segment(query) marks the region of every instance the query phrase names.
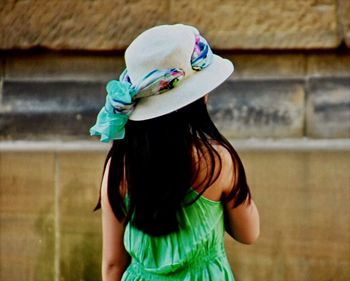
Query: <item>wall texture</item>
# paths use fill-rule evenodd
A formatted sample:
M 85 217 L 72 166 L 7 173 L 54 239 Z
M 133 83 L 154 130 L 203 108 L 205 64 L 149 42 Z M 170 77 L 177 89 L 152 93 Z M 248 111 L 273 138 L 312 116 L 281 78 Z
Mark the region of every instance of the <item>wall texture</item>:
M 236 71 L 225 84 L 216 90 L 217 95 L 210 103 L 210 110 L 216 123 L 229 137 L 246 138 L 252 137 L 259 138 L 350 138 L 350 36 L 350 0 L 344 0 L 268 0 L 264 1 L 254 0 L 243 1 L 237 0 L 212 1 L 88 0 L 67 1 L 55 0 L 6 0 L 0 2 L 0 139 L 77 139 L 88 138 L 87 133 L 104 101 L 105 91 L 104 86 L 109 79 L 115 79 L 124 68 L 123 51 L 136 35 L 152 25 L 181 22 L 197 26 L 215 50 L 235 63 Z
M 124 49 L 136 35 L 147 28 L 158 24 L 182 22 L 191 24 L 199 27 L 212 43 L 214 48 L 230 50 L 235 49 L 286 49 L 337 48 L 343 40 L 349 47 L 349 5 L 348 0 L 289 0 L 282 1 L 276 0 L 221 0 L 201 1 L 171 0 L 167 1 L 157 0 L 81 0 L 71 1 L 53 0 L 49 1 L 41 0 L 21 1 L 13 0 L 4 0 L 0 5 L 1 24 L 0 31 L 3 35 L 0 39 L 0 48 L 4 49 L 17 48 L 27 48 L 33 46 L 43 46 L 55 49 L 72 49 L 107 50 Z
M 303 138 L 350 138 L 350 53 L 330 53 L 301 54 L 297 53 L 268 54 L 260 53 L 249 54 L 235 53 L 222 53 L 234 62 L 236 69 L 232 76 L 209 97 L 209 110 L 218 126 L 228 137 L 241 138 Z M 0 80 L 0 140 L 21 139 L 61 139 L 65 140 L 80 139 L 89 139 L 88 132 L 105 100 L 105 84 L 110 79 L 116 79 L 124 67 L 121 55 L 95 54 L 86 55 L 53 53 L 43 55 L 39 52 L 31 54 L 16 53 L 3 57 L 2 66 L 3 71 Z
M 22 281 L 51 280 L 59 281 L 84 280 L 99 280 L 101 251 L 100 214 L 91 212 L 97 197 L 103 160 L 106 152 L 84 149 L 68 151 L 52 149 L 32 150 L 20 141 L 21 150 L 1 149 L 2 142 L 16 140 L 77 141 L 89 139 L 88 130 L 93 124 L 98 111 L 104 103 L 106 81 L 116 78 L 124 68 L 123 53 L 126 47 L 140 32 L 154 25 L 180 22 L 197 26 L 216 52 L 232 60 L 235 65 L 235 73 L 209 97 L 209 110 L 217 125 L 227 137 L 249 143 L 248 138 L 266 139 L 274 138 L 277 143 L 287 137 L 292 145 L 287 149 L 268 151 L 260 145 L 260 150 L 240 151 L 261 216 L 261 236 L 256 245 L 250 247 L 241 245 L 226 237 L 226 247 L 237 281 L 271 280 L 276 281 L 350 280 L 350 208 L 349 148 L 317 151 L 311 146 L 316 143 L 350 142 L 350 0 L 168 0 L 0 0 L 0 280 Z M 301 139 L 306 141 L 308 149 L 301 151 L 292 146 Z
M 348 215 L 350 211 L 349 173 L 343 173 L 350 169 L 350 151 L 340 151 L 288 151 L 239 151 L 246 168 L 247 175 L 261 216 L 261 234 L 257 243 L 251 246 L 241 245 L 227 236 L 225 242 L 229 259 L 237 281 L 254 281 L 258 280 L 285 281 L 315 280 L 348 281 L 350 274 L 350 227 Z M 0 152 L 0 214 L 1 224 L 0 247 L 0 280 L 22 281 L 26 280 L 33 281 L 74 280 L 95 281 L 100 279 L 101 242 L 100 223 L 100 212 L 92 212 L 97 199 L 98 189 L 105 152 L 82 151 L 78 152 L 51 151 L 41 152 Z

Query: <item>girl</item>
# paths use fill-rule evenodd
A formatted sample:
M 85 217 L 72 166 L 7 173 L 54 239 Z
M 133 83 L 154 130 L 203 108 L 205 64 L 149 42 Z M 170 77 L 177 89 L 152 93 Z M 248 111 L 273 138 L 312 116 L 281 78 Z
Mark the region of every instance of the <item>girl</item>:
M 206 106 L 207 94 L 226 80 L 233 71 L 232 62 L 213 54 L 207 42 L 194 27 L 177 24 L 159 26 L 146 30 L 133 41 L 125 52 L 126 69 L 117 80 L 110 80 L 106 86 L 107 94 L 106 103 L 99 113 L 95 126 L 90 129 L 91 135 L 100 135 L 103 142 L 114 141 L 105 162 L 99 202 L 96 209 L 101 207 L 103 239 L 102 277 L 104 281 L 121 280 L 127 281 L 208 280 L 234 280 L 224 249 L 224 230 L 237 241 L 247 244 L 254 242 L 259 234 L 259 215 L 248 186 L 242 162 L 231 144 L 221 135 L 209 117 Z

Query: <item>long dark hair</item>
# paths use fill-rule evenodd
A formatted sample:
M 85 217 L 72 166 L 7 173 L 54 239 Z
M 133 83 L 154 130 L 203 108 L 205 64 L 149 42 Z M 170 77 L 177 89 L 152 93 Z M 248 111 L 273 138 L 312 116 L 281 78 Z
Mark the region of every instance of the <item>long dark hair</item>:
M 179 222 L 177 216 L 178 210 L 183 206 L 185 196 L 191 187 L 195 189 L 194 183 L 199 173 L 199 167 L 195 162 L 194 152 L 200 160 L 206 161 L 207 175 L 201 183 L 201 195 L 216 180 L 220 173 L 222 162 L 219 154 L 212 144 L 216 143 L 227 149 L 231 155 L 233 162 L 235 179 L 232 184 L 232 190 L 225 200 L 234 199 L 232 207 L 236 207 L 251 197 L 250 191 L 247 183 L 243 165 L 237 153 L 229 142 L 219 132 L 208 114 L 205 99 L 202 98 L 176 111 L 160 117 L 143 121 L 133 121 L 129 120 L 125 128 L 125 138 L 121 140 L 115 140 L 106 158 L 104 170 L 108 161 L 110 161 L 107 192 L 109 201 L 116 218 L 120 221 L 129 221 L 137 228 L 153 236 L 166 235 L 179 229 Z M 127 188 L 127 194 L 128 204 L 126 205 L 121 187 L 124 183 Z M 100 198 L 95 209 L 100 209 Z

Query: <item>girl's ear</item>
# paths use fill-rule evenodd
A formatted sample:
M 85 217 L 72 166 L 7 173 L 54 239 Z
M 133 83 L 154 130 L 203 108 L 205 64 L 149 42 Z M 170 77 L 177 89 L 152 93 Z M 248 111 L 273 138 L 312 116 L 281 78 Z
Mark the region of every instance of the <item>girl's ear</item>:
M 204 97 L 205 103 L 206 105 L 208 101 L 208 95 L 207 93 Z

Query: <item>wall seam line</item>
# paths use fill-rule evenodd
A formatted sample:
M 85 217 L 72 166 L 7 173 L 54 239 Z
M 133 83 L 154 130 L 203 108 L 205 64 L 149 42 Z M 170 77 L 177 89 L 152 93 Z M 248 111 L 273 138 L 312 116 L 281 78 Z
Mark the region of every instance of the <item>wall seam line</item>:
M 55 215 L 55 248 L 54 250 L 55 254 L 54 263 L 55 281 L 59 281 L 60 279 L 60 257 L 61 255 L 60 250 L 61 246 L 60 235 L 60 162 L 59 157 L 57 152 L 54 152 L 54 156 L 55 168 L 54 166 L 55 174 L 55 180 L 54 178 L 55 186 L 54 211 Z

